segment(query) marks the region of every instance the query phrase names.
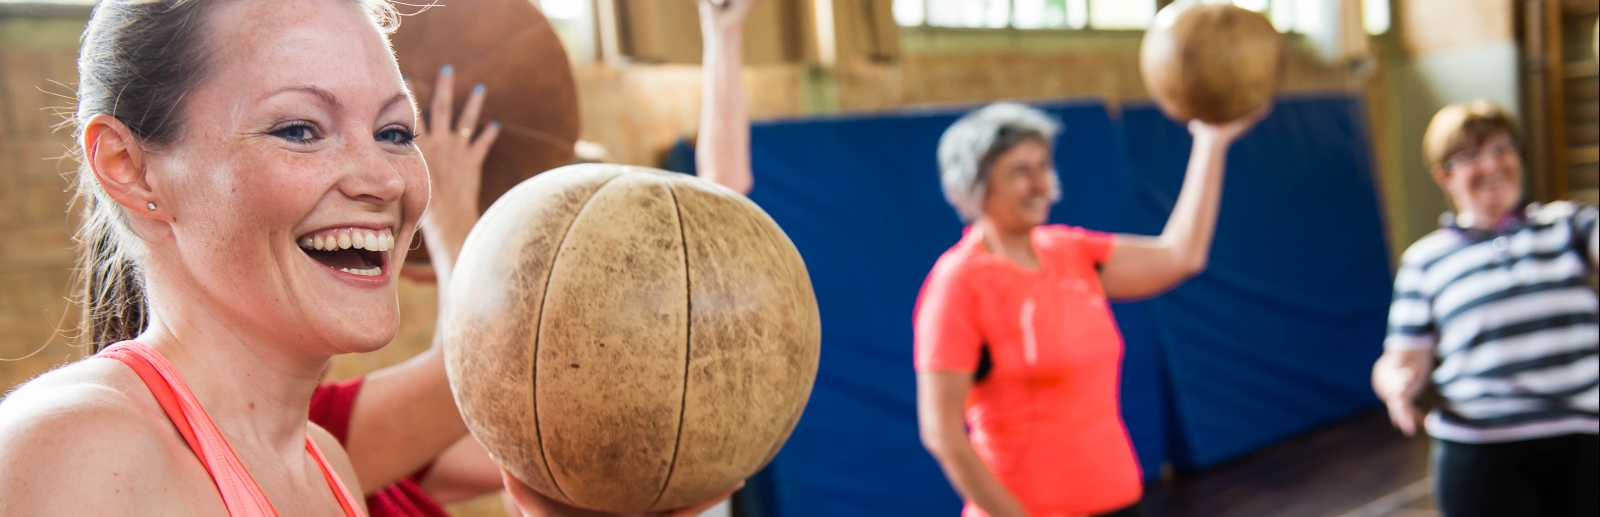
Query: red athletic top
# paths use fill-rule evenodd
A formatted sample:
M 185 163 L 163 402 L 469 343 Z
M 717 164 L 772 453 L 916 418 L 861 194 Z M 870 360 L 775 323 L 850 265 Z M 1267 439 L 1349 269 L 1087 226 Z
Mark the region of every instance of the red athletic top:
M 371 517 L 449 517 L 448 513 L 418 484 L 432 465 L 428 465 L 408 477 L 400 480 L 368 496 L 366 500 Z M 361 388 L 365 377 L 357 377 L 347 380 L 326 382 L 318 386 L 312 397 L 309 414 L 310 420 L 326 429 L 343 444 L 347 443 L 349 423 L 355 399 Z
M 98 356 L 118 360 L 130 367 L 139 376 L 215 482 L 229 515 L 233 517 L 277 517 L 274 508 L 227 443 L 225 438 L 172 366 L 152 347 L 133 341 L 123 341 L 100 351 Z M 304 447 L 316 461 L 346 516 L 359 517 L 358 503 L 336 474 L 308 432 Z
M 987 252 L 977 233 L 970 231 L 938 260 L 921 290 L 915 316 L 915 366 L 918 371 L 975 372 L 985 346 L 993 366 L 983 381 L 976 382 L 966 402 L 965 417 L 975 449 L 990 469 L 1035 517 L 1113 511 L 1137 502 L 1142 492 L 1140 471 L 1118 407 L 1118 381 L 1123 346 L 1096 271 L 1114 247 L 1111 235 L 1058 225 L 1036 227 L 1031 237 L 1042 268 L 1037 271 L 1026 270 L 1007 259 Z M 963 516 L 979 517 L 987 515 L 968 500 Z

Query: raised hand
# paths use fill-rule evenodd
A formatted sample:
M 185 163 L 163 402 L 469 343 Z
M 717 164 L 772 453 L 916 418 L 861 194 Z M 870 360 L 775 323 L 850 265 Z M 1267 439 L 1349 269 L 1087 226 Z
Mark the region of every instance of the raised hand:
M 699 0 L 702 33 L 708 36 L 721 36 L 727 34 L 730 29 L 736 29 L 742 27 L 743 20 L 756 0 Z
M 450 65 L 445 65 L 437 79 L 429 110 L 429 121 L 420 125 L 415 140 L 424 157 L 429 171 L 431 194 L 428 211 L 421 223 L 421 228 L 437 274 L 446 276 L 478 216 L 478 204 L 482 167 L 487 153 L 498 135 L 500 127 L 497 121 L 478 131 L 477 127 L 486 92 L 481 85 L 475 86 L 458 118 L 453 117 L 452 106 L 454 78 Z
M 1272 104 L 1269 103 L 1251 114 L 1232 121 L 1213 124 L 1195 120 L 1189 122 L 1188 129 L 1197 141 L 1207 139 L 1224 146 L 1229 145 L 1241 137 L 1272 112 Z

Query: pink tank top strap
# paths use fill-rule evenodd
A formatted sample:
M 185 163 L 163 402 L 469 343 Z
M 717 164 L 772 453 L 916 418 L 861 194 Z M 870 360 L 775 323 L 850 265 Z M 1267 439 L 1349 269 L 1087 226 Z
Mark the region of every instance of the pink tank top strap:
M 330 464 L 310 435 L 308 433 L 306 441 L 306 449 L 316 460 L 326 480 L 332 489 L 346 517 L 362 517 L 357 500 L 347 487 L 333 470 Z
M 216 483 L 230 517 L 276 517 L 276 513 L 270 502 L 244 467 L 219 430 L 170 364 L 152 347 L 133 341 L 124 341 L 102 350 L 98 356 L 119 360 L 133 369 L 151 392 Z M 347 517 L 361 517 L 356 500 L 334 472 L 323 454 L 308 433 L 305 448 L 314 457 Z

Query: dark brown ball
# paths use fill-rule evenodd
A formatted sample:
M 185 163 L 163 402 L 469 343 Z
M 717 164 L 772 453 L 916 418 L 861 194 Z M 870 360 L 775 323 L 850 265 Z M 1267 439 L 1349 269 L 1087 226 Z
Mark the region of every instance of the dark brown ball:
M 1284 38 L 1264 15 L 1228 4 L 1175 4 L 1160 11 L 1142 41 L 1140 65 L 1147 89 L 1165 114 L 1181 123 L 1196 119 L 1210 123 L 1226 122 L 1249 115 L 1269 103 L 1280 85 L 1284 66 Z
M 491 205 L 499 196 L 522 181 L 544 171 L 571 164 L 580 128 L 576 87 L 566 52 L 551 25 L 530 0 L 466 0 L 440 3 L 413 15 L 405 16 L 391 38 L 401 71 L 407 78 L 425 118 L 433 115 L 427 111 L 431 103 L 433 86 L 442 65 L 451 64 L 455 75 L 453 113 L 459 113 L 475 84 L 484 84 L 487 94 L 478 130 L 497 119 L 502 125 L 501 133 L 485 160 L 479 205 L 481 211 Z M 407 262 L 427 264 L 428 257 L 424 246 L 409 252 Z
M 577 507 L 617 512 L 669 509 L 704 501 L 738 484 L 771 460 L 792 431 L 806 403 L 819 364 L 820 334 L 819 312 L 803 261 L 785 234 L 758 206 L 735 192 L 691 176 L 620 165 L 587 164 L 567 167 L 536 176 L 508 192 L 486 212 L 464 245 L 439 322 L 451 386 L 469 428 L 495 460 L 537 492 Z

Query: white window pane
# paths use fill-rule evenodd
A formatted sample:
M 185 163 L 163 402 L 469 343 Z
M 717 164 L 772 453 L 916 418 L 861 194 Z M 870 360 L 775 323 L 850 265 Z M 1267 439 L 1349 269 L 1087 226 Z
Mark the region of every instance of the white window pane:
M 966 0 L 962 2 L 959 26 L 970 27 L 979 27 L 983 26 L 987 12 L 987 1 L 983 0 Z
M 1236 6 L 1258 12 L 1266 12 L 1270 6 L 1271 0 L 1233 0 L 1232 3 Z
M 540 0 L 540 6 L 542 11 L 545 16 L 552 19 L 561 20 L 575 20 L 583 17 L 586 3 L 584 0 Z
M 1003 28 L 1008 26 L 1012 13 L 1010 0 L 987 0 L 984 26 L 992 28 Z
M 1369 34 L 1376 35 L 1384 34 L 1389 30 L 1391 23 L 1390 0 L 1363 0 L 1363 20 L 1365 29 Z
M 1091 27 L 1099 29 L 1139 29 L 1148 27 L 1156 11 L 1155 0 L 1095 0 L 1089 3 L 1089 23 Z
M 1015 8 L 1012 23 L 1014 27 L 1021 29 L 1035 29 L 1045 27 L 1044 20 L 1046 5 L 1046 0 L 1015 0 Z
M 925 0 L 894 0 L 893 5 L 893 14 L 896 21 L 900 26 L 919 26 L 923 24 L 925 20 Z
M 925 13 L 927 24 L 937 26 L 961 26 L 963 8 L 970 0 L 927 0 Z
M 1048 0 L 1045 9 L 1043 23 L 1044 27 L 1057 28 L 1063 28 L 1067 26 L 1066 19 L 1066 0 Z
M 1279 31 L 1286 32 L 1291 32 L 1294 27 L 1296 4 L 1297 0 L 1277 0 L 1271 2 L 1270 17 L 1273 24 Z
M 1326 10 L 1325 0 L 1294 0 L 1296 4 L 1294 11 L 1293 22 L 1294 31 L 1302 33 L 1325 33 L 1323 25 L 1329 21 L 1326 16 Z
M 1065 0 L 1065 24 L 1068 28 L 1077 29 L 1082 29 L 1087 27 L 1089 19 L 1088 0 Z

